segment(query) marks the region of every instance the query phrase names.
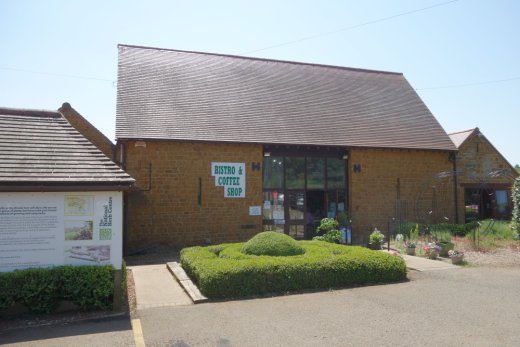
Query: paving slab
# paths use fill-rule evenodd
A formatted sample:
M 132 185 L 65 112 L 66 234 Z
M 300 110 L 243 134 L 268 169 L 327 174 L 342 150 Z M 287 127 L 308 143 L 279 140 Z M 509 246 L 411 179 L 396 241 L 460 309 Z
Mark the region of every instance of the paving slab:
M 441 259 L 432 260 L 424 257 L 412 256 L 401 254 L 398 255 L 403 258 L 405 262 L 408 269 L 410 269 L 422 272 L 423 271 L 439 270 L 456 269 L 460 268 L 460 266 L 457 266 L 450 263 Z M 395 251 L 381 250 L 384 252 L 391 253 L 395 254 Z
M 407 268 L 418 271 L 444 270 L 455 269 L 461 268 L 460 267 L 439 259 L 438 260 L 434 260 L 421 257 L 405 255 L 401 255 L 406 262 Z
M 168 270 L 165 263 L 157 265 L 146 265 L 134 266 L 128 267 L 132 270 L 135 284 L 137 310 L 155 307 L 186 305 L 191 305 L 193 302 Z

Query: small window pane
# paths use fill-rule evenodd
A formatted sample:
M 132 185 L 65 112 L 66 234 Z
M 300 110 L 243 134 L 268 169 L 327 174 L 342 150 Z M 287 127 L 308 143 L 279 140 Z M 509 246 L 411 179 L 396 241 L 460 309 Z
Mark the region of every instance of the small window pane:
M 272 231 L 282 233 L 284 233 L 284 225 L 274 224 L 264 224 L 263 227 L 263 231 Z
M 476 189 L 465 189 L 465 223 L 470 222 L 479 218 L 480 214 L 480 208 L 481 194 L 480 190 Z
M 304 218 L 304 193 L 302 192 L 290 192 L 289 194 L 288 192 L 289 200 L 289 218 L 292 220 L 303 220 Z
M 307 189 L 321 189 L 325 188 L 325 158 L 318 158 L 309 157 L 307 160 Z
M 327 184 L 329 189 L 334 188 L 345 188 L 345 160 L 339 159 L 335 159 L 329 158 L 327 161 Z
M 283 224 L 285 219 L 284 214 L 284 193 L 277 191 L 267 191 L 263 193 L 263 220 L 276 220 L 276 223 Z
M 305 236 L 305 226 L 303 225 L 292 225 L 290 226 L 289 227 L 289 236 L 290 236 L 296 239 L 303 239 Z
M 502 214 L 508 212 L 508 201 L 507 192 L 504 190 L 497 190 L 496 193 L 496 202 L 497 212 Z
M 305 159 L 302 157 L 285 157 L 286 183 L 286 187 L 290 189 L 299 189 L 299 188 L 303 189 L 305 185 Z
M 264 157 L 263 166 L 263 184 L 264 188 L 283 188 L 283 157 Z

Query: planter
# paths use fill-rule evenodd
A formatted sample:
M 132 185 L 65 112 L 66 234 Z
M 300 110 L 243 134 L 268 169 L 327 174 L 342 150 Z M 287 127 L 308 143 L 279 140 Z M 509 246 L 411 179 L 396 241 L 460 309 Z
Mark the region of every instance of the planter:
M 460 265 L 463 261 L 464 255 L 455 255 L 451 257 L 452 264 L 456 265 Z
M 380 244 L 370 244 L 369 242 L 368 247 L 369 249 L 376 250 L 380 250 L 382 249 L 382 245 Z
M 406 250 L 406 254 L 411 256 L 415 256 L 416 252 L 416 247 L 407 247 Z
M 449 251 L 454 249 L 454 243 L 450 242 L 437 242 L 437 245 L 441 247 L 440 253 L 439 255 L 443 257 L 447 257 Z

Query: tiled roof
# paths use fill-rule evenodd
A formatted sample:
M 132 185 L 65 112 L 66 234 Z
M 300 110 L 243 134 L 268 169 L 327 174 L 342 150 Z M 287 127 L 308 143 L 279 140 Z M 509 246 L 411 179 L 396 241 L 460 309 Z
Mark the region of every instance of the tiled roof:
M 129 186 L 135 181 L 70 125 L 60 113 L 47 111 L 27 110 L 0 108 L 0 186 L 37 184 L 38 185 L 114 185 Z
M 402 74 L 340 67 L 183 51 L 120 45 L 119 50 L 116 137 L 120 139 L 157 139 L 276 144 L 293 144 L 421 149 L 455 150 L 453 143 Z
M 479 128 L 475 128 L 467 130 L 448 134 L 450 135 L 449 136 L 452 141 L 456 147 L 457 149 L 475 132 L 479 132 Z

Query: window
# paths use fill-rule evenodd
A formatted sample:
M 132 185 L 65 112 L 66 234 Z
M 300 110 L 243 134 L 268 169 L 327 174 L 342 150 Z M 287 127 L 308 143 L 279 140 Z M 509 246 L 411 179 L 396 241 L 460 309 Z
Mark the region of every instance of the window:
M 508 213 L 508 206 L 509 208 L 507 191 L 503 190 L 496 190 L 496 205 L 497 213 L 502 214 Z
M 343 149 L 333 152 L 329 150 L 323 150 L 323 156 L 316 150 L 310 153 L 318 153 L 312 156 L 296 155 L 300 153 L 306 153 L 302 151 L 292 155 L 283 155 L 276 153 L 272 156 L 264 156 L 263 173 L 263 220 L 264 230 L 283 232 L 297 238 L 310 238 L 315 235 L 315 223 L 326 217 L 336 218 L 339 214 L 347 211 L 346 200 L 346 164 L 344 159 L 340 159 L 340 153 L 345 153 Z
M 264 157 L 263 174 L 263 182 L 264 188 L 283 188 L 283 157 Z
M 325 188 L 325 158 L 321 158 L 309 157 L 307 160 L 307 189 L 321 189 Z
M 286 188 L 291 189 L 301 189 L 305 188 L 305 157 L 285 157 L 285 170 Z
M 345 160 L 340 159 L 328 158 L 327 163 L 327 178 L 328 188 L 345 188 Z

